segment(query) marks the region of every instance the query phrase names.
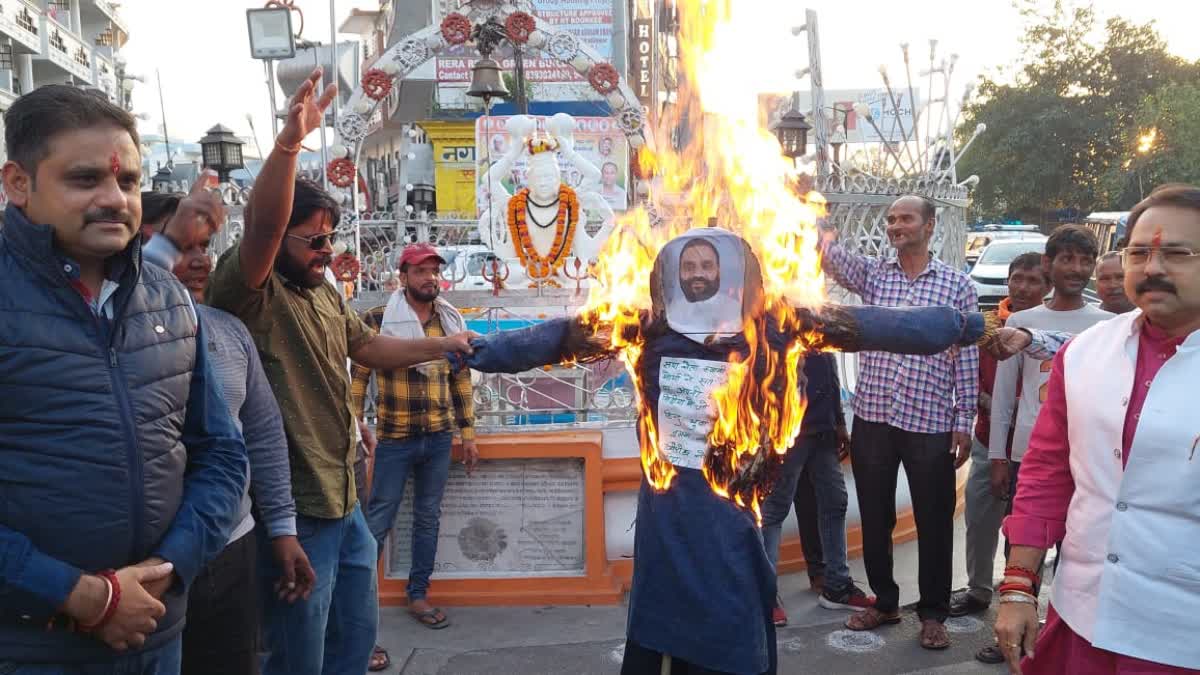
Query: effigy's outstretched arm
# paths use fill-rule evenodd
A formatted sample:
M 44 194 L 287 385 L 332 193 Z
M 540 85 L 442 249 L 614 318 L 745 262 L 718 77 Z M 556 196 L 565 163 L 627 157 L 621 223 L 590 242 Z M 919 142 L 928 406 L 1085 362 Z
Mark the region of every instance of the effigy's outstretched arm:
M 578 316 L 552 319 L 526 328 L 496 332 L 475 338 L 470 342 L 474 352 L 470 355 L 452 354 L 447 356 L 455 370 L 465 366 L 482 372 L 515 374 L 536 368 L 571 361 L 589 360 L 611 354 L 604 326 L 596 327 L 585 326 Z
M 800 310 L 805 327 L 817 340 L 810 346 L 815 349 L 830 349 L 844 352 L 877 351 L 901 354 L 933 355 L 955 346 L 987 345 L 994 337 L 999 324 L 994 316 L 977 312 L 965 313 L 949 306 L 900 307 L 859 306 L 828 304 L 814 310 Z

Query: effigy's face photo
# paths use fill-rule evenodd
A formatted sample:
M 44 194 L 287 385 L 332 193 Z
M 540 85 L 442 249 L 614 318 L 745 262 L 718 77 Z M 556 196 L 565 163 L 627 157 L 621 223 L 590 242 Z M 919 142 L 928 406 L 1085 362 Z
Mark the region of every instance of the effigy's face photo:
M 739 238 L 724 230 L 692 230 L 668 243 L 659 255 L 664 267 L 662 271 L 662 293 L 669 325 L 677 332 L 701 341 L 712 335 L 725 335 L 740 332 L 743 319 L 743 304 L 745 265 L 743 244 Z
M 717 294 L 720 286 L 720 261 L 718 252 L 713 244 L 703 239 L 695 239 L 684 246 L 679 259 L 679 281 L 683 294 L 687 301 L 693 303 L 706 300 Z

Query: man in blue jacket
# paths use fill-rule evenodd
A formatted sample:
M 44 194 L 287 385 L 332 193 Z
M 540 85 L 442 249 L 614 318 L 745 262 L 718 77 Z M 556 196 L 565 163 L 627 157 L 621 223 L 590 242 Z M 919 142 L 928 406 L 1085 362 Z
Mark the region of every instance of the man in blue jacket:
M 38 673 L 178 673 L 187 585 L 228 540 L 247 474 L 245 448 L 224 404 L 187 291 L 168 271 L 142 263 L 139 238 L 141 165 L 135 120 L 126 112 L 99 97 L 68 86 L 46 86 L 19 98 L 5 115 L 8 162 L 3 165 L 3 187 L 10 201 L 0 239 L 0 488 L 0 672 L 23 672 L 31 664 Z

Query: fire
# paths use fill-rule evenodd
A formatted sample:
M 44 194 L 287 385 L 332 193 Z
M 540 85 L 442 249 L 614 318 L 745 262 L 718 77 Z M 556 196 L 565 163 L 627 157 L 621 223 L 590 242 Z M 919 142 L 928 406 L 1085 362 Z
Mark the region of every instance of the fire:
M 798 378 L 808 338 L 800 333 L 795 307 L 815 307 L 825 298 L 817 244 L 816 220 L 825 210 L 820 194 L 799 195 L 796 171 L 772 133 L 762 125 L 758 98 L 761 86 L 747 66 L 754 52 L 763 52 L 764 35 L 790 24 L 754 15 L 770 3 L 750 3 L 712 0 L 679 4 L 681 26 L 679 40 L 681 83 L 677 102 L 661 115 L 653 135 L 655 151 L 643 147 L 637 159 L 640 167 L 653 169 L 655 208 L 665 216 L 665 223 L 655 226 L 646 210 L 636 209 L 622 217 L 600 255 L 584 315 L 594 326 L 612 326 L 611 340 L 636 382 L 642 353 L 641 318 L 650 308 L 650 274 L 658 251 L 668 241 L 692 227 L 705 227 L 711 220 L 747 239 L 760 263 L 764 286 L 763 310 L 744 324 L 749 352 L 733 360 L 728 381 L 712 394 L 718 413 L 708 440 L 713 461 L 706 463 L 704 474 L 714 491 L 759 515 L 760 488 L 738 484 L 739 470 L 771 453 L 784 454 L 799 434 L 805 403 Z M 651 485 L 668 490 L 677 471 L 657 448 L 656 424 L 648 408 L 639 401 L 643 469 Z M 790 340 L 783 348 L 767 346 L 767 322 L 784 329 Z M 679 144 L 672 146 L 672 131 L 679 129 Z

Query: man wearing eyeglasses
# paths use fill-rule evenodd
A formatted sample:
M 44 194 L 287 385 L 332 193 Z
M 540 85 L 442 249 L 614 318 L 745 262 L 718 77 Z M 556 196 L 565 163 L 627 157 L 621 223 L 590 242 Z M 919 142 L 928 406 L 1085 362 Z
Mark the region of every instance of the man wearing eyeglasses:
M 269 654 L 263 670 L 268 675 L 362 674 L 368 667 L 377 628 L 376 546 L 360 506 L 355 484 L 356 424 L 351 412 L 348 358 L 369 368 L 391 370 L 441 358 L 448 352 L 469 352 L 470 332 L 443 338 L 405 339 L 379 335 L 365 325 L 323 276 L 331 260 L 333 239 L 341 213 L 335 198 L 310 181 L 297 179 L 297 158 L 302 140 L 323 122 L 325 110 L 337 92 L 333 84 L 320 93 L 321 69 L 316 69 L 288 102 L 289 117 L 258 177 L 246 213 L 246 229 L 241 241 L 222 256 L 206 294 L 211 304 L 242 318 L 257 345 L 265 372 L 282 411 L 288 443 L 299 539 L 318 579 L 309 597 L 298 598 L 299 586 L 288 579 L 266 550 L 260 558 L 265 591 L 264 630 Z
M 1021 469 L 1012 515 L 1004 522 L 1005 533 L 1012 547 L 1001 590 L 995 633 L 1013 673 L 1200 673 L 1200 644 L 1194 631 L 1200 610 L 1200 418 L 1196 414 L 1195 392 L 1200 376 L 1200 187 L 1175 185 L 1158 189 L 1134 208 L 1129 217 L 1130 243 L 1124 251 L 1125 289 L 1139 309 L 1095 325 L 1057 351 L 1047 387 L 1047 397 L 1035 425 Z M 1048 547 L 1060 539 L 1063 543 L 1045 628 L 1039 633 L 1036 571 Z M 1044 352 L 1055 343 L 1042 333 L 1004 328 L 1000 334 L 1007 347 Z

